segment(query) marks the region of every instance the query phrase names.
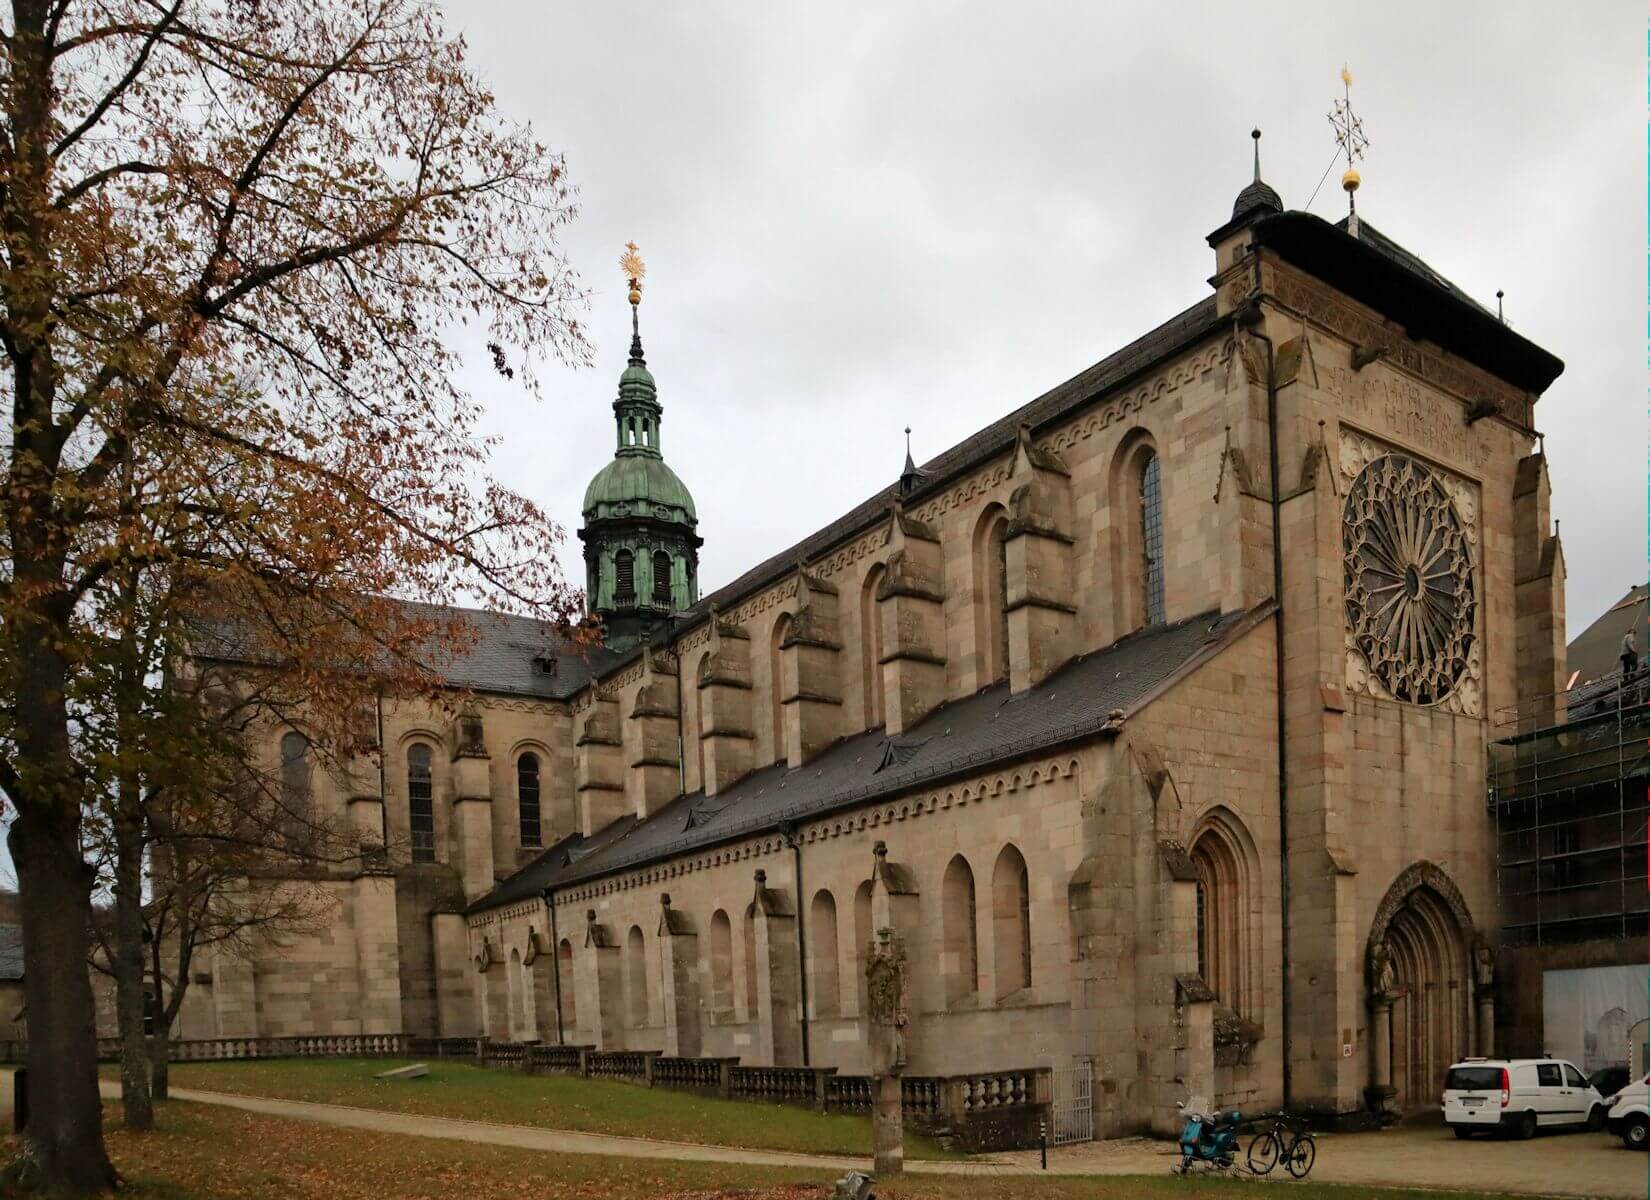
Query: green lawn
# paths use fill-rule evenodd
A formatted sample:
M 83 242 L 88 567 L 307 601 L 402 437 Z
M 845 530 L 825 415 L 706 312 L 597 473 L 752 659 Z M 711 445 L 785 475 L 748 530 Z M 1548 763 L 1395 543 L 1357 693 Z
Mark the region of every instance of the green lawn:
M 486 1069 L 449 1060 L 376 1059 L 301 1059 L 172 1065 L 170 1075 L 172 1086 L 517 1125 L 803 1153 L 869 1156 L 871 1149 L 870 1121 L 864 1117 L 820 1114 L 790 1106 L 718 1100 L 680 1091 L 564 1076 Z M 430 1076 L 416 1080 L 384 1082 L 373 1076 L 413 1061 L 428 1061 Z M 911 1134 L 906 1141 L 908 1158 L 916 1159 L 957 1158 L 928 1139 Z
M 725 1164 L 682 1163 L 552 1154 L 292 1121 L 212 1106 L 173 1102 L 160 1106 L 160 1130 L 132 1135 L 118 1129 L 119 1104 L 105 1105 L 109 1150 L 127 1183 L 120 1196 L 140 1200 L 560 1200 L 828 1200 L 830 1183 L 816 1173 Z M 1100 1178 L 970 1177 L 908 1177 L 876 1185 L 880 1200 L 1163 1200 L 1192 1196 L 1205 1200 L 1256 1196 L 1257 1184 L 1241 1180 L 1179 1179 L 1165 1175 Z M 1291 1183 L 1282 1185 L 1298 1200 L 1468 1200 L 1465 1194 Z M 16 1146 L 8 1133 L 0 1138 L 0 1155 L 9 1158 Z M 1475 1195 L 1474 1200 L 1510 1200 L 1514 1198 Z

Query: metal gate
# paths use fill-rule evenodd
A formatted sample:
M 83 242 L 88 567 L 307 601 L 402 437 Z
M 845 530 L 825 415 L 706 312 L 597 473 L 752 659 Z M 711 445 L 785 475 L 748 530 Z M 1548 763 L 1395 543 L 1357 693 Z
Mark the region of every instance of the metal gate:
M 1059 1145 L 1090 1141 L 1094 1138 L 1093 1090 L 1093 1059 L 1078 1056 L 1068 1065 L 1055 1065 L 1052 1069 L 1053 1099 L 1053 1117 L 1052 1144 Z

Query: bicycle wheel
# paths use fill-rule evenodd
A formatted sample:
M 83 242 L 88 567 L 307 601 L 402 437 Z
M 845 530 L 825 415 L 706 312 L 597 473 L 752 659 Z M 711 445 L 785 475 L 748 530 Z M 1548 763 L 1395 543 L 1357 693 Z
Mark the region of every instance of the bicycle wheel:
M 1251 1172 L 1256 1175 L 1267 1175 L 1276 1165 L 1280 1155 L 1280 1145 L 1275 1131 L 1268 1130 L 1255 1135 L 1251 1140 L 1247 1153 L 1247 1163 Z
M 1310 1171 L 1315 1161 L 1315 1143 L 1311 1135 L 1303 1133 L 1291 1146 L 1286 1159 L 1286 1168 L 1291 1176 L 1296 1179 L 1304 1179 Z

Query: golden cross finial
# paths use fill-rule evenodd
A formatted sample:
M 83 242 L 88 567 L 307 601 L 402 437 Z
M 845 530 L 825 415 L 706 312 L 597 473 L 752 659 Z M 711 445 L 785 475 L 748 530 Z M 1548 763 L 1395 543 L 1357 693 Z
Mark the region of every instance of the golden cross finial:
M 1363 157 L 1369 142 L 1362 129 L 1361 119 L 1356 116 L 1350 103 L 1350 88 L 1353 78 L 1348 68 L 1344 67 L 1341 73 L 1344 89 L 1343 98 L 1336 101 L 1328 119 L 1335 130 L 1337 143 L 1346 156 L 1348 169 L 1352 169 L 1356 160 Z
M 1336 101 L 1328 118 L 1336 133 L 1337 144 L 1346 157 L 1347 167 L 1342 180 L 1343 189 L 1347 192 L 1355 221 L 1355 203 L 1353 195 L 1362 181 L 1354 163 L 1363 156 L 1369 142 L 1362 129 L 1361 119 L 1355 115 L 1350 102 L 1351 71 L 1344 65 L 1340 74 L 1343 84 L 1343 98 Z
M 638 252 L 639 248 L 635 242 L 626 242 L 625 252 L 618 261 L 624 276 L 630 285 L 628 300 L 633 306 L 638 305 L 641 297 L 642 281 L 646 273 L 646 267 Z

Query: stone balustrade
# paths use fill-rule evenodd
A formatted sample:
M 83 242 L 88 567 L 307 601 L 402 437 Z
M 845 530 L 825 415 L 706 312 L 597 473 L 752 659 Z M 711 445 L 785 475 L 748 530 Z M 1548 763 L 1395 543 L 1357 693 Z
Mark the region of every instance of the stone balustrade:
M 489 1041 L 476 1038 L 418 1038 L 401 1035 L 376 1034 L 268 1038 L 180 1039 L 169 1043 L 172 1062 L 234 1061 L 302 1057 L 429 1057 L 467 1060 L 494 1068 L 562 1074 L 696 1092 L 746 1101 L 800 1105 L 822 1112 L 868 1115 L 872 1108 L 873 1080 L 868 1076 L 838 1074 L 835 1068 L 740 1066 L 738 1058 L 692 1058 L 665 1056 L 655 1051 L 600 1051 L 588 1046 Z M 1046 1067 L 1019 1070 L 946 1077 L 903 1076 L 901 1091 L 906 1120 L 915 1128 L 965 1150 L 993 1150 L 1035 1146 L 1039 1121 L 1048 1119 L 1053 1083 Z M 26 1059 L 26 1043 L 0 1040 L 0 1064 L 20 1064 Z M 99 1039 L 99 1058 L 108 1062 L 119 1058 L 119 1039 Z

